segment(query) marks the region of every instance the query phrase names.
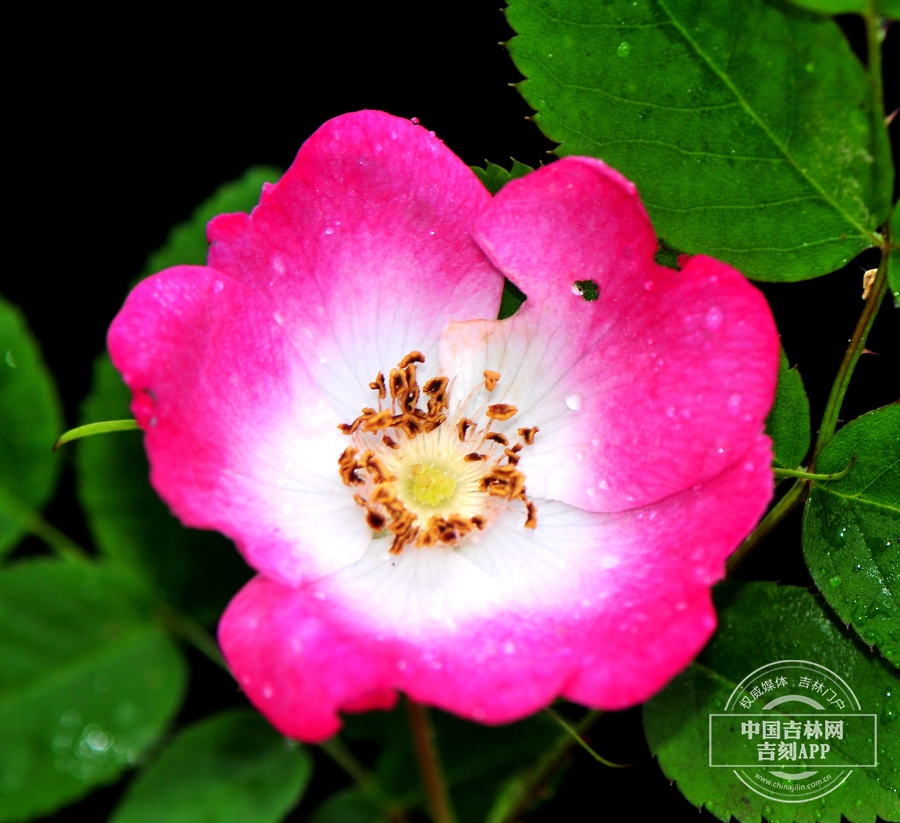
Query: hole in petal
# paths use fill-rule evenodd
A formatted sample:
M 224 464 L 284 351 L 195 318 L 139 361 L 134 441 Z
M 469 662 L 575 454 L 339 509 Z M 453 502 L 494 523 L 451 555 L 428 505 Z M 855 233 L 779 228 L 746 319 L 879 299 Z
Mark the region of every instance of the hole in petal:
M 585 301 L 590 302 L 596 301 L 599 297 L 600 293 L 600 288 L 595 280 L 590 279 L 588 280 L 576 280 L 573 285 L 573 293 L 581 296 Z

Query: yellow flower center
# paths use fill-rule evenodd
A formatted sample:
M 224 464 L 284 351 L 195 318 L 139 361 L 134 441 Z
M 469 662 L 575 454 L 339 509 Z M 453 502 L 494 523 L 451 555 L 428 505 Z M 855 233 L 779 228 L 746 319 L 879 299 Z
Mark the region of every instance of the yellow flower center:
M 435 508 L 446 502 L 453 496 L 457 486 L 457 481 L 454 475 L 431 462 L 429 463 L 416 463 L 411 467 L 406 483 L 407 492 L 416 502 L 424 506 Z
M 365 510 L 367 523 L 378 536 L 394 535 L 390 552 L 397 554 L 406 546 L 458 545 L 466 536 L 484 530 L 503 509 L 513 505 L 524 506 L 525 528 L 537 527 L 536 507 L 526 496 L 525 475 L 517 467 L 522 449 L 532 444 L 538 427 L 517 429 L 520 440 L 512 444 L 505 434 L 491 430 L 492 424 L 509 420 L 518 412 L 514 406 L 499 403 L 483 407 L 484 426 L 464 415 L 477 390 L 450 415 L 450 380 L 445 377 L 432 378 L 419 388 L 415 364 L 425 362 L 421 352 L 411 352 L 390 373 L 389 381 L 380 372 L 369 387 L 378 393 L 378 409 L 367 407 L 353 423 L 338 426 L 354 442 L 339 456 L 339 471 L 345 484 L 355 489 L 354 500 Z M 492 393 L 500 378 L 498 372 L 484 371 L 484 390 Z M 417 407 L 421 395 L 427 396 L 426 410 Z M 382 407 L 390 392 L 390 407 Z

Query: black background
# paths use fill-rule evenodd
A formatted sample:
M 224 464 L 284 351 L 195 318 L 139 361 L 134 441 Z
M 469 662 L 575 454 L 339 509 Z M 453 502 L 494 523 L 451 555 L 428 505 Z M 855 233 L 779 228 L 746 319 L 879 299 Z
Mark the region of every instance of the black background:
M 192 11 L 134 6 L 122 17 L 72 7 L 26 21 L 15 32 L 24 57 L 10 77 L 6 195 L 14 230 L 5 232 L 8 261 L 0 278 L 0 291 L 24 310 L 60 385 L 69 426 L 76 425 L 79 405 L 88 391 L 92 359 L 103 349 L 105 331 L 148 254 L 163 242 L 170 226 L 182 220 L 220 184 L 259 162 L 287 168 L 303 140 L 329 117 L 360 108 L 375 108 L 422 121 L 468 164 L 509 163 L 510 156 L 535 167 L 553 147 L 526 118 L 530 111 L 511 84 L 521 79 L 500 43 L 513 35 L 494 1 L 466 4 L 407 3 L 338 5 L 312 15 L 259 3 L 237 14 L 212 5 Z M 594 820 L 611 814 L 642 819 L 705 819 L 670 786 L 646 751 L 637 710 L 604 717 L 591 736 L 595 746 L 611 759 L 636 763 L 630 769 L 611 771 L 578 754 L 558 800 L 535 813 L 533 820 Z M 814 427 L 860 310 L 862 272 L 878 259 L 869 252 L 838 273 L 802 284 L 762 286 L 773 307 L 788 355 L 800 368 L 811 398 Z M 870 337 L 869 349 L 879 353 L 862 357 L 841 416 L 849 420 L 900 395 L 899 315 L 887 299 Z M 795 512 L 744 566 L 741 576 L 810 585 L 799 551 L 799 512 Z M 181 723 L 242 700 L 227 677 L 193 653 L 194 676 Z M 68 469 L 47 517 L 86 545 L 90 540 L 74 501 L 72 471 Z M 121 793 L 122 785 L 98 791 L 53 820 L 104 819 Z M 343 777 L 322 757 L 312 789 L 291 820 L 300 820 Z M 898 31 L 892 30 L 885 47 L 886 109 L 898 107 Z M 859 19 L 840 18 L 856 49 L 864 43 Z

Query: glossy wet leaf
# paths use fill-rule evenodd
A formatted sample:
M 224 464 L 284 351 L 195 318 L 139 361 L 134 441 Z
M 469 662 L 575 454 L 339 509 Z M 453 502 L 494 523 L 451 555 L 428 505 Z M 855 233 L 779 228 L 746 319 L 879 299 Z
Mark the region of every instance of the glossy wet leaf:
M 13 548 L 26 532 L 31 513 L 40 510 L 53 494 L 61 465 L 60 457 L 51 453 L 52 445 L 64 428 L 61 407 L 55 383 L 44 363 L 37 343 L 29 330 L 21 311 L 0 296 L 0 555 Z
M 831 15 L 853 13 L 864 15 L 867 11 L 868 4 L 866 0 L 789 0 L 792 4 L 800 8 L 822 14 Z M 895 19 L 900 19 L 900 0 L 876 0 L 874 5 L 876 14 Z
M 696 661 L 644 707 L 644 725 L 648 743 L 664 773 L 693 805 L 706 808 L 714 817 L 727 822 L 732 816 L 742 823 L 758 823 L 762 817 L 782 823 L 840 823 L 842 813 L 852 822 L 873 821 L 877 813 L 885 820 L 897 820 L 900 812 L 897 788 L 900 783 L 900 693 L 895 673 L 875 654 L 871 654 L 852 634 L 836 622 L 820 598 L 801 588 L 757 582 L 721 584 L 714 593 L 720 628 Z M 860 702 L 862 712 L 877 715 L 877 767 L 856 769 L 842 785 L 820 799 L 795 804 L 767 799 L 746 787 L 731 768 L 710 767 L 710 714 L 721 713 L 734 688 L 756 669 L 779 660 L 808 661 L 824 666 L 845 680 Z M 874 741 L 848 738 L 839 744 L 850 758 L 872 757 Z M 784 710 L 780 707 L 770 709 L 775 717 Z
M 791 469 L 798 468 L 809 450 L 810 440 L 810 418 L 809 403 L 800 374 L 796 366 L 791 368 L 785 352 L 781 347 L 776 397 L 771 411 L 766 421 L 766 433 L 773 439 L 774 451 L 773 465 L 780 468 Z
M 556 741 L 560 734 L 560 728 L 546 715 L 538 714 L 520 722 L 498 727 L 489 727 L 464 721 L 452 715 L 434 710 L 431 715 L 445 775 L 460 823 L 482 823 L 491 807 L 498 787 L 521 770 L 532 766 L 535 760 Z M 424 808 L 424 800 L 405 709 L 402 705 L 391 713 L 375 713 L 346 717 L 346 739 L 361 741 L 379 741 L 381 752 L 375 766 L 376 775 L 386 792 L 407 807 L 416 806 Z
M 503 186 L 511 180 L 520 178 L 531 172 L 533 168 L 514 159 L 511 168 L 508 172 L 504 167 L 486 161 L 484 169 L 473 165 L 472 170 L 490 192 L 492 195 L 497 193 Z
M 876 647 L 896 666 L 900 667 L 900 404 L 896 403 L 864 415 L 842 428 L 824 448 L 816 461 L 816 471 L 822 473 L 838 472 L 854 461 L 847 476 L 838 481 L 814 484 L 805 509 L 803 523 L 803 550 L 813 580 L 842 621 L 851 624 L 865 643 Z
M 97 785 L 115 781 L 123 770 L 132 767 L 155 741 L 180 707 L 186 684 L 186 666 L 179 651 L 153 622 L 152 599 L 136 579 L 105 565 L 43 561 L 23 561 L 0 571 L 0 724 L 6 744 L 0 748 L 0 821 L 26 820 L 76 800 Z
M 871 105 L 864 71 L 834 21 L 770 0 L 726 0 L 702 4 L 691 0 L 512 0 L 506 16 L 518 35 L 507 44 L 514 62 L 526 78 L 518 88 L 536 112 L 534 121 L 548 137 L 560 143 L 557 154 L 599 156 L 635 183 L 663 244 L 692 254 L 706 253 L 733 264 L 750 277 L 781 282 L 809 278 L 840 268 L 873 241 L 873 233 L 888 214 L 892 179 L 887 131 Z
M 251 710 L 234 710 L 207 718 L 182 731 L 158 757 L 137 776 L 109 823 L 197 823 L 278 823 L 299 801 L 311 777 L 312 761 L 304 749 L 280 736 L 259 714 Z
M 78 493 L 95 545 L 107 558 L 124 563 L 152 581 L 167 600 L 206 623 L 213 623 L 236 592 L 249 578 L 250 572 L 232 544 L 219 534 L 185 528 L 169 511 L 150 486 L 148 465 L 140 431 L 109 434 L 85 439 L 75 443 Z M 82 423 L 129 417 L 130 393 L 105 353 L 95 362 L 93 386 L 82 410 Z

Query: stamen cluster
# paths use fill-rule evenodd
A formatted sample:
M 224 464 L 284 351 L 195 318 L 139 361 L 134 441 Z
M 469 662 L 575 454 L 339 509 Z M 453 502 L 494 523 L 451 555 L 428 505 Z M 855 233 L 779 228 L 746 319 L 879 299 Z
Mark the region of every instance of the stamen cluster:
M 512 444 L 504 433 L 491 431 L 492 423 L 510 420 L 518 411 L 515 406 L 500 403 L 486 406 L 475 416 L 488 418 L 483 426 L 463 415 L 480 386 L 461 405 L 454 416 L 449 413 L 451 380 L 443 376 L 431 378 L 419 388 L 416 365 L 426 361 L 421 352 L 413 351 L 404 357 L 386 380 L 382 372 L 368 386 L 378 394 L 377 408 L 366 407 L 352 423 L 338 425 L 341 431 L 355 440 L 338 458 L 339 471 L 346 486 L 358 489 L 353 499 L 366 510 L 366 522 L 377 533 L 394 536 L 390 552 L 398 555 L 406 545 L 429 547 L 437 544 L 454 545 L 471 533 L 484 530 L 510 502 L 518 501 L 525 505 L 525 529 L 537 527 L 536 506 L 526 496 L 525 475 L 517 467 L 522 449 L 532 444 L 538 427 L 518 428 L 519 440 Z M 501 374 L 485 370 L 483 387 L 490 393 L 496 388 Z M 428 398 L 424 410 L 418 407 L 423 394 Z M 382 405 L 390 393 L 390 406 Z

